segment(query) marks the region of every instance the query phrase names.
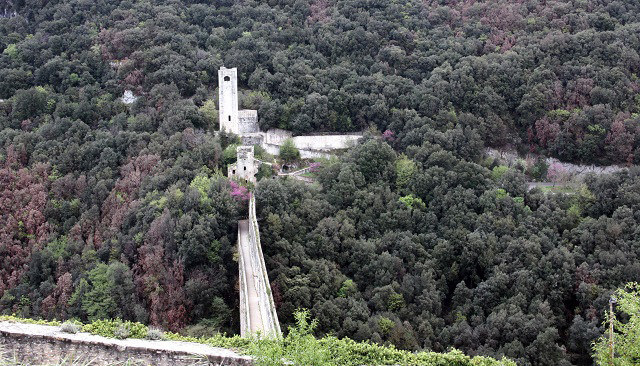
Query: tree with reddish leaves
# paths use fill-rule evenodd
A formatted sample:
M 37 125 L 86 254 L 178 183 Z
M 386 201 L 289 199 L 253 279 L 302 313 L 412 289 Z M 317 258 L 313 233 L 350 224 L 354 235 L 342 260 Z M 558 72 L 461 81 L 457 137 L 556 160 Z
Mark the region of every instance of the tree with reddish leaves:
M 139 258 L 134 269 L 136 286 L 139 296 L 145 300 L 151 324 L 175 331 L 179 330 L 187 324 L 190 306 L 184 291 L 184 265 L 177 259 L 171 260 L 165 252 L 165 247 L 172 245 L 173 228 L 174 224 L 167 209 L 166 209 L 162 215 L 154 220 L 146 236 L 145 242 L 139 250 Z
M 52 318 L 65 319 L 67 316 L 67 306 L 72 294 L 73 288 L 72 275 L 68 272 L 67 272 L 58 277 L 55 289 L 51 294 L 44 299 L 41 305 L 41 311 L 44 316 L 48 318 Z
M 43 245 L 49 235 L 50 229 L 45 217 L 43 210 L 46 205 L 49 183 L 48 173 L 49 169 L 47 165 L 37 164 L 30 169 L 25 168 L 18 160 L 18 155 L 13 146 L 8 146 L 6 159 L 0 171 L 0 225 L 0 294 L 18 284 L 29 260 L 31 253 Z
M 72 238 L 79 240 L 83 240 L 97 248 L 100 247 L 103 241 L 117 234 L 122 223 L 126 215 L 134 208 L 138 205 L 137 199 L 138 189 L 143 181 L 151 172 L 160 159 L 158 155 L 141 155 L 133 159 L 121 168 L 121 175 L 111 192 L 102 204 L 100 221 L 83 219 L 72 229 L 71 234 Z
M 546 116 L 539 120 L 535 124 L 536 136 L 541 147 L 546 148 L 550 143 L 554 142 L 556 138 L 560 132 L 560 127 L 558 123 L 552 121 Z
M 610 162 L 615 163 L 632 164 L 634 155 L 633 152 L 634 136 L 632 133 L 628 132 L 622 119 L 623 118 L 619 118 L 611 124 L 611 128 L 605 140 L 605 149 L 607 153 L 607 157 Z

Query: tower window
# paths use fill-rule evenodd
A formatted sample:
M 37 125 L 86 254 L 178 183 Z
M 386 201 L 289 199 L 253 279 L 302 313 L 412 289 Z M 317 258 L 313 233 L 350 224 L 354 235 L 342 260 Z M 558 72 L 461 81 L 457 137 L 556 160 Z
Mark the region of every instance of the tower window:
M 245 172 L 247 169 L 246 165 L 244 168 Z
M 230 81 L 230 77 L 229 76 L 225 76 L 224 79 L 224 81 Z
M 231 121 L 231 117 L 229 114 L 228 119 L 228 121 Z
M 236 172 L 235 170 L 234 170 L 232 170 L 232 174 L 234 174 L 235 176 Z

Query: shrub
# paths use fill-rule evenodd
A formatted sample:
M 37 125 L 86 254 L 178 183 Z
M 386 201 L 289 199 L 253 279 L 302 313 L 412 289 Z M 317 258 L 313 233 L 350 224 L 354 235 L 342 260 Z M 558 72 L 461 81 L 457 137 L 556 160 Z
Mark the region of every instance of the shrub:
M 81 331 L 82 330 L 82 326 L 78 323 L 73 321 L 66 321 L 60 326 L 60 330 L 63 332 L 68 333 L 75 334 Z
M 118 327 L 114 333 L 114 337 L 120 339 L 124 339 L 129 338 L 129 337 L 131 334 L 130 329 L 129 331 L 128 327 L 123 324 Z
M 507 172 L 509 168 L 507 166 L 501 165 L 499 166 L 497 166 L 492 169 L 492 177 L 494 180 L 498 180 L 499 179 Z
M 286 163 L 290 163 L 295 161 L 300 158 L 300 151 L 296 148 L 292 139 L 288 139 L 280 146 L 279 153 L 279 157 Z
M 121 328 L 125 328 L 129 333 L 128 338 L 145 338 L 148 330 L 144 324 L 127 321 L 124 322 L 119 319 L 105 319 L 101 320 L 97 320 L 83 327 L 83 331 L 106 337 L 114 338 L 121 338 L 115 333 Z M 123 332 L 118 335 L 122 336 Z
M 147 334 L 145 338 L 149 340 L 162 340 L 165 338 L 164 333 L 161 329 L 151 327 L 151 328 L 148 329 Z

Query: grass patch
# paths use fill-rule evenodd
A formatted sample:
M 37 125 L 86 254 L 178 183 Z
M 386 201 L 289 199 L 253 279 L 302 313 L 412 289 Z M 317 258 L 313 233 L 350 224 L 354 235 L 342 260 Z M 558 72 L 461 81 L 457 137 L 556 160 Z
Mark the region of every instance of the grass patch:
M 565 185 L 557 184 L 559 185 L 551 186 L 540 186 L 541 191 L 545 193 L 564 194 L 575 194 L 578 192 L 579 188 L 573 185 Z

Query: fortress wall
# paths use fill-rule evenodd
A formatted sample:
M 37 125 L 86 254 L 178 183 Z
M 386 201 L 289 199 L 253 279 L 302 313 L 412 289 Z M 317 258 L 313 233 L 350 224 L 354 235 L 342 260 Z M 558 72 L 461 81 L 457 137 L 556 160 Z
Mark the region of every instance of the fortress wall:
M 266 133 L 265 139 L 265 143 L 270 144 L 280 145 L 281 144 L 287 139 L 293 137 L 292 132 L 280 129 L 269 129 Z
M 314 135 L 312 136 L 299 136 L 293 137 L 294 144 L 298 149 L 311 150 L 328 150 L 345 149 L 354 145 L 362 136 L 358 135 Z
M 258 118 L 258 114 L 257 110 L 238 110 L 238 130 L 239 134 L 255 133 L 259 132 Z

